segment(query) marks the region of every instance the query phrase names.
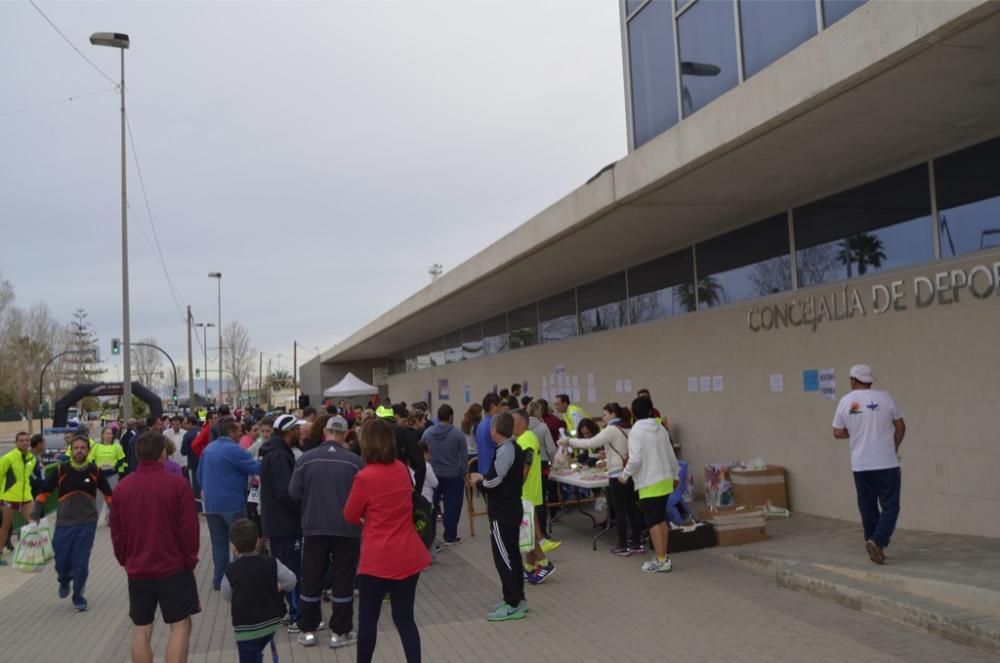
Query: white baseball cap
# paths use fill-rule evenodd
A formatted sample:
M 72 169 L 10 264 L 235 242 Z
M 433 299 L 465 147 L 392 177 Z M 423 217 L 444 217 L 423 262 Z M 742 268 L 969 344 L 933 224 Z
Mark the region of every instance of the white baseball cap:
M 851 378 L 865 384 L 872 384 L 875 380 L 870 366 L 865 364 L 859 364 L 851 367 L 849 374 Z

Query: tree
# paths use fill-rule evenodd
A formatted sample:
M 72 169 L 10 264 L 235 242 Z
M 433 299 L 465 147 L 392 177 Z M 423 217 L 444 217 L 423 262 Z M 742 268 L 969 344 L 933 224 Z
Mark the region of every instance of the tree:
M 806 287 L 827 282 L 834 278 L 837 266 L 840 262 L 835 244 L 822 244 L 815 246 L 797 250 L 797 259 L 798 281 L 800 287 Z
M 69 349 L 76 351 L 64 360 L 65 378 L 71 383 L 84 383 L 93 382 L 104 373 L 98 366 L 98 336 L 87 319 L 87 312 L 82 307 L 78 307 L 73 314 L 73 319 L 66 328 L 69 336 Z
M 725 291 L 722 285 L 712 276 L 706 276 L 699 280 L 697 289 L 698 297 L 697 302 L 708 307 L 716 306 L 725 300 Z M 689 312 L 695 311 L 697 307 L 694 292 L 693 282 L 686 282 L 676 286 L 675 296 L 682 309 Z
M 852 265 L 856 263 L 859 276 L 866 274 L 868 267 L 880 268 L 886 257 L 882 240 L 875 233 L 862 233 L 843 240 L 837 256 L 841 263 L 846 266 L 848 278 L 852 277 Z
M 142 345 L 135 345 L 131 351 L 133 378 L 149 388 L 154 389 L 161 383 L 160 376 L 163 370 L 163 354 L 155 348 Z M 139 343 L 158 345 L 157 341 L 153 336 L 139 339 Z M 172 387 L 172 373 L 169 381 Z
M 223 370 L 229 373 L 234 382 L 238 398 L 242 395 L 244 388 L 249 386 L 250 378 L 252 374 L 255 354 L 248 331 L 240 322 L 234 320 L 227 324 L 223 333 L 223 349 L 222 354 Z
M 49 309 L 44 303 L 38 303 L 26 312 L 16 307 L 10 307 L 6 314 L 3 331 L 0 341 L 0 354 L 5 357 L 5 380 L 12 399 L 29 420 L 29 431 L 33 423 L 33 412 L 40 407 L 38 387 L 42 369 L 53 356 L 64 349 L 61 343 L 65 337 L 60 333 L 61 325 L 53 318 Z M 62 378 L 57 366 L 53 366 L 46 374 L 46 382 L 42 385 L 44 394 L 53 400 Z

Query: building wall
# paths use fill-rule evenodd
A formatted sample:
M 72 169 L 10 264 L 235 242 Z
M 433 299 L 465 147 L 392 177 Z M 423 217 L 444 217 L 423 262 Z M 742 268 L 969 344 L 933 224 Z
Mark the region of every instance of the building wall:
M 577 377 L 583 406 L 595 417 L 606 400 L 629 401 L 640 387 L 650 388 L 657 407 L 667 415 L 684 457 L 693 465 L 700 489 L 704 464 L 760 457 L 787 468 L 792 510 L 852 520 L 858 520 L 847 442 L 831 438 L 831 424 L 836 403 L 803 389 L 803 370 L 834 368 L 838 399 L 849 390 L 848 369 L 854 363 L 871 363 L 881 386 L 897 399 L 909 429 L 901 451 L 904 480 L 900 527 L 1000 537 L 1000 483 L 993 477 L 1000 464 L 1000 355 L 996 341 L 1000 318 L 1000 251 L 995 250 L 824 287 L 801 290 L 674 318 L 389 377 L 389 394 L 394 400 L 417 401 L 430 389 L 437 405 L 438 379 L 448 379 L 449 401 L 458 412 L 465 409 L 464 386 L 470 385 L 473 402 L 489 390 L 527 380 L 530 395 L 540 397 L 542 380 L 563 364 L 567 375 Z M 819 316 L 821 296 L 834 316 L 842 316 L 841 297 L 852 303 L 855 290 L 863 312 L 844 319 L 752 332 L 747 323 L 760 324 L 760 309 L 797 302 L 791 317 L 799 322 L 811 299 Z M 723 376 L 723 391 L 689 393 L 689 377 Z M 941 286 L 935 302 L 918 307 L 912 291 L 917 278 L 923 300 L 930 282 Z M 948 284 L 974 271 L 977 298 L 967 287 L 957 288 L 957 302 Z M 874 286 L 880 307 L 893 292 L 900 294 L 895 308 L 876 314 L 871 303 Z M 784 391 L 771 392 L 770 375 L 783 374 Z M 618 380 L 631 380 L 632 393 L 617 393 Z M 588 375 L 593 373 L 596 398 L 588 402 Z

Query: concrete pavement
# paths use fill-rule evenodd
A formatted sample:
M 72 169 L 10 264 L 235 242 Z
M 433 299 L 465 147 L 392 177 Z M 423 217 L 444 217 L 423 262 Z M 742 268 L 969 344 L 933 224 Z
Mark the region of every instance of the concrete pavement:
M 590 549 L 591 525 L 583 516 L 572 514 L 556 527 L 556 536 L 565 542 L 551 556 L 558 570 L 544 585 L 527 588 L 530 613 L 523 621 L 493 624 L 484 620 L 488 611 L 499 599 L 500 591 L 486 536 L 468 537 L 462 522 L 464 543 L 441 552 L 438 562 L 421 576 L 416 609 L 426 662 L 515 661 L 522 662 L 696 660 L 735 661 L 972 661 L 995 660 L 982 653 L 921 631 L 779 587 L 773 577 L 718 553 L 736 548 L 674 554 L 675 572 L 650 576 L 639 571 L 640 558 L 618 559 L 607 553 L 613 542 L 604 536 L 596 553 Z M 130 626 L 125 575 L 111 554 L 108 527 L 99 526 L 87 594 L 91 610 L 79 614 L 57 596 L 53 568 L 37 574 L 22 574 L 9 567 L 0 568 L 0 622 L 13 638 L 2 637 L 4 660 L 50 663 L 121 663 L 128 660 Z M 236 660 L 227 605 L 211 588 L 208 532 L 203 526 L 201 559 L 197 573 L 204 611 L 194 619 L 191 663 L 229 663 Z M 280 632 L 277 643 L 282 662 L 354 661 L 355 649 L 333 651 L 324 646 L 307 650 L 294 643 L 294 637 Z M 386 605 L 381 620 L 376 661 L 404 661 Z M 774 527 L 774 544 L 793 539 L 797 518 Z M 159 623 L 153 641 L 158 660 L 162 660 L 167 628 Z

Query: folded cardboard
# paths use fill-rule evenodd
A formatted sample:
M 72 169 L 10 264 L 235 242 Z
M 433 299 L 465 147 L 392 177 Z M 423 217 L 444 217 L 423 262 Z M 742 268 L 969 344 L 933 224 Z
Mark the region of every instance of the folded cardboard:
M 763 508 L 742 507 L 732 506 L 713 509 L 704 509 L 699 513 L 701 520 L 712 523 L 715 530 L 718 546 L 740 545 L 767 539 L 765 513 Z
M 733 498 L 736 504 L 750 506 L 764 506 L 769 500 L 775 507 L 788 508 L 788 504 L 785 477 L 786 472 L 784 467 L 775 465 L 769 465 L 765 470 L 744 470 L 732 468 L 729 473 L 731 483 L 733 487 Z

